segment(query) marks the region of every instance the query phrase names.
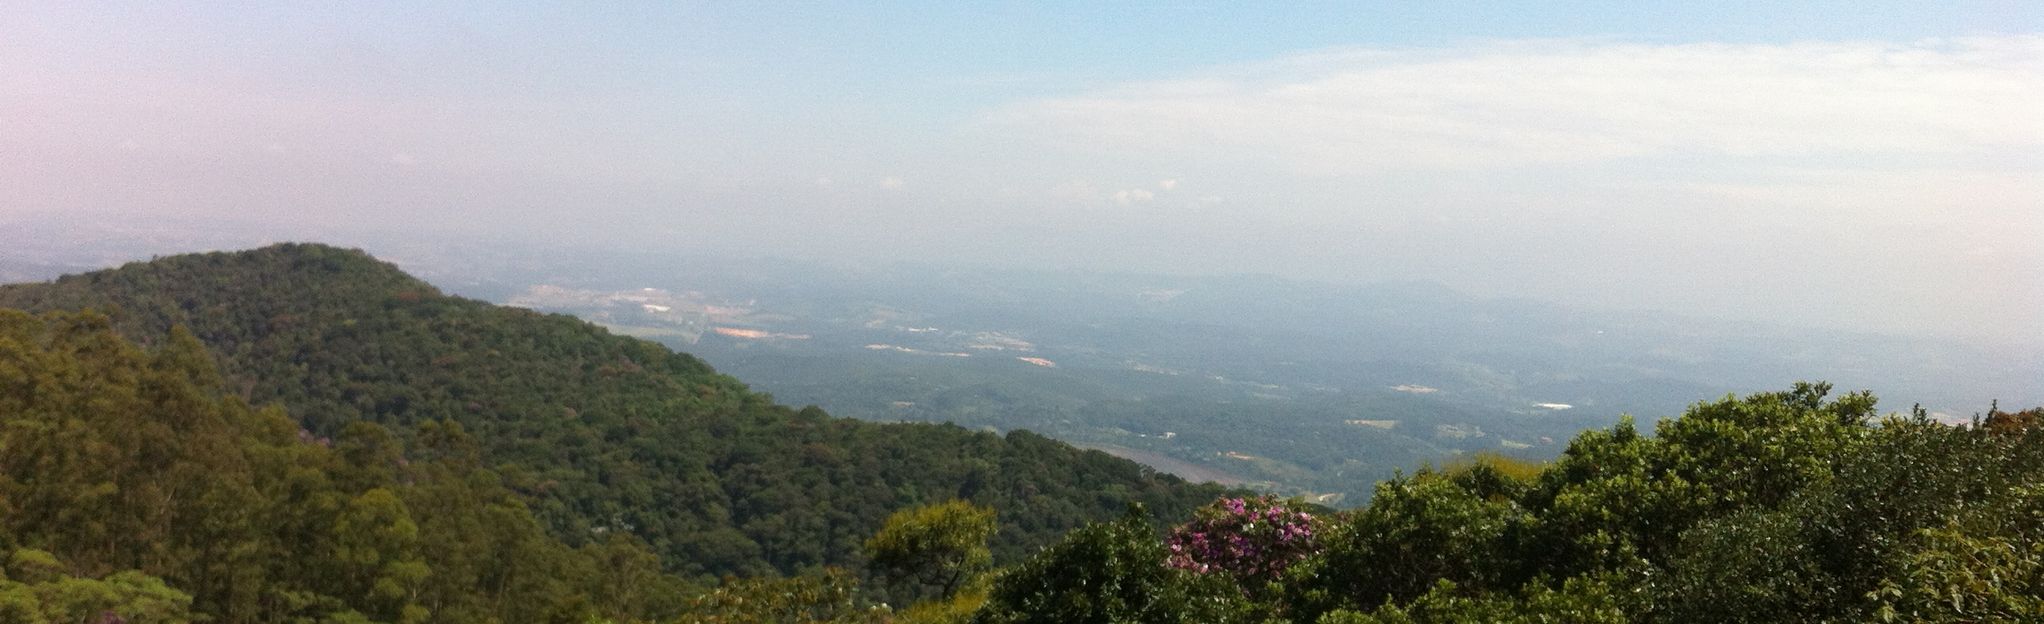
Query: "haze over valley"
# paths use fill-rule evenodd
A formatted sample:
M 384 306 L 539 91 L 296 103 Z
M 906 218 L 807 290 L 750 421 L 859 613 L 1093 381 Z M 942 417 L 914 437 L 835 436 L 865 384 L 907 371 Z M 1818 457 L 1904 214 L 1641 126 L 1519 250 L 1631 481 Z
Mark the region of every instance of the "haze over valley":
M 1136 460 L 1182 476 L 1299 495 L 1334 505 L 1362 503 L 1376 480 L 1416 466 L 1483 452 L 1541 460 L 1559 453 L 1576 432 L 1628 414 L 1649 418 L 1675 414 L 1699 400 L 1765 390 L 1783 379 L 1823 379 L 1845 388 L 1876 388 L 1891 411 L 1919 405 L 1940 421 L 1967 422 L 1993 401 L 2016 405 L 2044 402 L 2033 380 L 2044 379 L 2044 351 L 1949 337 L 1888 335 L 1711 319 L 1676 313 L 1567 307 L 1530 299 L 1486 299 L 1425 282 L 1338 285 L 1255 275 L 1199 276 L 979 268 L 908 263 L 850 265 L 781 259 L 561 247 L 390 243 L 385 257 L 460 294 L 518 307 L 576 315 L 622 335 L 649 339 L 697 356 L 781 401 L 868 420 L 946 422 L 995 431 L 1028 430 Z M 92 264 L 153 243 L 106 231 L 105 248 L 38 255 L 32 274 Z

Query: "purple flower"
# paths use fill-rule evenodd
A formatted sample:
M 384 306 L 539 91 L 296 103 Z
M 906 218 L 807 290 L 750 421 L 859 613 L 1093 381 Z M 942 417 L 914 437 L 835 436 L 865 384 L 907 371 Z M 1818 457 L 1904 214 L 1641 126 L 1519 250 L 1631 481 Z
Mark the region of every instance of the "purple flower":
M 1312 515 L 1283 500 L 1263 496 L 1251 499 L 1239 498 L 1221 499 L 1197 512 L 1194 520 L 1173 530 L 1167 539 L 1171 555 L 1167 563 L 1173 567 L 1202 573 L 1225 572 L 1245 579 L 1274 577 L 1315 549 Z

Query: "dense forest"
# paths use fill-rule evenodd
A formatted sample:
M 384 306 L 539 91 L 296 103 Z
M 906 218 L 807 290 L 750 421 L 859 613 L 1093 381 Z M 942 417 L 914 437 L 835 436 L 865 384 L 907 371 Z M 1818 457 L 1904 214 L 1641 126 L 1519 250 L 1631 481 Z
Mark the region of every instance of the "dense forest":
M 551 538 L 500 474 L 483 465 L 476 439 L 453 420 L 421 423 L 409 446 L 379 424 L 354 420 L 329 439 L 304 433 L 280 408 L 256 408 L 224 389 L 208 354 L 191 334 L 178 329 L 148 353 L 115 334 L 103 315 L 58 313 L 39 317 L 0 309 L 0 567 L 0 622 L 93 622 L 109 611 L 131 622 L 542 622 L 673 612 L 684 582 L 661 572 L 660 562 L 627 532 L 610 533 L 573 548 Z
M 1802 383 L 1788 391 L 1701 403 L 1644 436 L 1630 420 L 1579 435 L 1559 459 L 1542 466 L 1489 457 L 1387 480 L 1366 508 L 1319 517 L 1282 501 L 1224 500 L 1161 539 L 1140 521 L 1084 528 L 997 580 L 977 622 L 1137 621 L 1381 623 L 1446 622 L 2012 622 L 2044 619 L 2044 408 L 2011 413 L 1994 410 L 1972 425 L 1947 425 L 1918 414 L 1877 417 L 1871 394 L 1849 394 L 1827 401 L 1827 385 Z
M 1700 403 L 1644 436 L 1630 420 L 1578 435 L 1559 459 L 1543 465 L 1492 455 L 1425 469 L 1380 483 L 1368 507 L 1335 513 L 1276 498 L 1222 498 L 1162 533 L 1137 509 L 1121 520 L 1088 525 L 1010 569 L 992 570 L 898 613 L 878 607 L 842 578 L 822 577 L 725 586 L 691 622 L 970 622 L 976 624 L 1096 622 L 1204 622 L 1356 624 L 1724 622 L 2044 622 L 2044 408 L 2011 413 L 1992 409 L 1977 422 L 1955 425 L 1930 420 L 1923 412 L 1878 417 L 1871 393 L 1831 397 L 1825 384 L 1798 384 L 1790 390 Z M 955 538 L 973 536 L 970 512 L 923 508 L 904 513 Z M 953 539 L 949 559 L 925 558 L 923 570 L 958 571 L 971 539 Z
M 1320 622 L 1519 622 L 2040 621 L 2044 608 L 2044 409 L 1987 412 L 1970 424 L 1937 423 L 1922 412 L 1882 416 L 1871 393 L 1832 394 L 1824 383 L 1699 403 L 1643 433 L 1630 419 L 1576 436 L 1552 463 L 1482 455 L 1379 482 L 1367 507 L 1343 511 L 1195 485 L 1024 432 L 1001 437 L 951 426 L 862 423 L 780 406 L 690 357 L 572 320 L 452 298 L 356 251 L 288 244 L 249 252 L 181 256 L 1 291 L 0 310 L 0 622 Z
M 610 543 L 623 534 L 652 551 L 666 570 L 696 583 L 724 575 L 790 574 L 864 562 L 863 542 L 898 508 L 958 498 L 1001 510 L 992 550 L 998 561 L 1009 561 L 1089 521 L 1114 517 L 1131 501 L 1143 502 L 1166 517 L 1184 512 L 1224 491 L 1158 474 L 1129 462 L 1020 431 L 1001 437 L 947 425 L 884 425 L 829 417 L 820 410 L 783 407 L 691 357 L 648 342 L 613 335 L 581 321 L 450 297 L 361 252 L 314 245 L 280 245 L 253 251 L 176 256 L 39 284 L 0 286 L 0 307 L 32 311 L 95 310 L 117 333 L 146 349 L 162 348 L 181 330 L 203 345 L 229 397 L 252 406 L 279 406 L 314 445 L 335 445 L 372 423 L 389 432 L 413 465 L 437 438 L 455 430 L 472 443 L 476 466 L 519 501 L 551 538 L 573 548 Z

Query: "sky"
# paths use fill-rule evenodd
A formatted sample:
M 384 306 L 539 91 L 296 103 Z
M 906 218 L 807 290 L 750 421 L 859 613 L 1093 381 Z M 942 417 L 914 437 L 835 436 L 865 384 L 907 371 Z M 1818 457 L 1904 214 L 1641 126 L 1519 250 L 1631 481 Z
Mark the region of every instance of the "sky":
M 282 238 L 457 237 L 787 257 L 1207 274 L 1262 273 L 1341 283 L 1430 279 L 1473 294 L 1909 334 L 1954 335 L 2034 344 L 2044 331 L 2044 66 L 2044 2 L 930 3 L 75 3 L 0 3 L 0 224 L 44 220 L 120 224 L 230 220 Z

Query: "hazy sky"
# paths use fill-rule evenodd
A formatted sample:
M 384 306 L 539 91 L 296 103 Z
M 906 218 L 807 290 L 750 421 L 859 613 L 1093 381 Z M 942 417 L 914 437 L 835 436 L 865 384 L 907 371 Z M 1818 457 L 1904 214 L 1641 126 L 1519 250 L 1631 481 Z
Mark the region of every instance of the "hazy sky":
M 246 219 L 290 238 L 364 229 L 779 255 L 1208 273 L 1262 272 L 1340 282 L 1427 278 L 1475 293 L 1868 329 L 2036 340 L 2044 313 L 2044 2 L 1993 2 L 1438 3 L 1333 4 L 903 3 L 517 3 L 519 7 L 425 3 L 0 3 L 0 222 L 58 216 L 82 222 L 147 223 L 154 217 Z

